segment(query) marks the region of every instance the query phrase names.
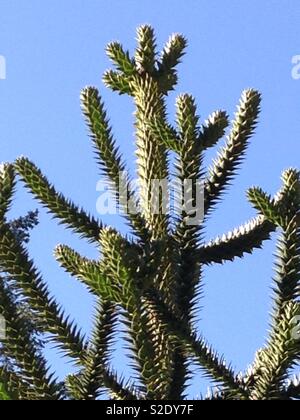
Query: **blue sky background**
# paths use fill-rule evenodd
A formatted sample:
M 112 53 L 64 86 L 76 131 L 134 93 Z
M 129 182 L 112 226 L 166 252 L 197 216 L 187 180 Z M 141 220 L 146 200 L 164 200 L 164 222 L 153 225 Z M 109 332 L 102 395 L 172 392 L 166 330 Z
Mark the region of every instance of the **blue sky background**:
M 97 197 L 96 184 L 99 176 L 79 106 L 79 91 L 86 85 L 98 85 L 105 102 L 121 149 L 130 162 L 130 168 L 134 171 L 133 120 L 133 107 L 131 101 L 108 90 L 102 85 L 101 76 L 110 64 L 104 53 L 105 45 L 112 40 L 119 40 L 132 51 L 135 45 L 135 28 L 141 23 L 149 23 L 155 27 L 160 48 L 172 32 L 181 32 L 190 40 L 187 54 L 180 68 L 180 82 L 175 93 L 171 95 L 168 102 L 170 118 L 174 117 L 174 101 L 177 94 L 187 92 L 195 95 L 202 119 L 218 108 L 225 108 L 232 117 L 242 90 L 247 87 L 255 87 L 263 93 L 263 102 L 260 123 L 237 181 L 211 219 L 206 230 L 208 238 L 227 231 L 249 219 L 255 214 L 246 200 L 245 192 L 251 185 L 259 185 L 273 194 L 280 185 L 280 174 L 287 167 L 300 165 L 299 151 L 300 131 L 300 80 L 292 79 L 292 57 L 300 54 L 300 3 L 296 0 L 270 0 L 266 3 L 259 0 L 150 0 L 50 0 L 1 0 L 0 29 L 0 55 L 5 56 L 7 64 L 7 80 L 0 80 L 0 161 L 12 161 L 20 155 L 25 155 L 37 163 L 57 188 L 95 214 Z M 266 244 L 264 250 L 237 262 L 205 269 L 205 292 L 201 304 L 204 308 L 199 314 L 199 328 L 213 345 L 224 354 L 237 370 L 244 369 L 252 360 L 255 352 L 264 342 L 268 326 L 274 241 Z M 87 256 L 96 257 L 97 251 L 67 232 L 48 216 L 45 211 L 41 211 L 40 224 L 31 237 L 30 251 L 57 298 L 88 332 L 91 326 L 92 299 L 75 279 L 71 279 L 59 268 L 52 255 L 55 245 L 59 243 L 69 244 Z M 19 215 L 38 206 L 23 188 L 19 188 L 12 216 Z M 70 367 L 51 350 L 50 359 L 61 374 L 69 371 Z M 198 371 L 197 378 L 191 390 L 194 395 L 205 389 Z M 124 226 L 117 217 L 105 217 L 104 221 L 124 230 Z M 121 351 L 114 363 L 128 375 Z

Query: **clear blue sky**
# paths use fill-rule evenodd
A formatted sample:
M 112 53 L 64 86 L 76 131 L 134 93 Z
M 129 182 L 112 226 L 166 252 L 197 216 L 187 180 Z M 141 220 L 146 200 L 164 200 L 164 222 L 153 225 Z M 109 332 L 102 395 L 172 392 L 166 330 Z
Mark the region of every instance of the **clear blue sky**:
M 104 98 L 114 127 L 114 132 L 126 157 L 133 163 L 133 109 L 131 101 L 107 90 L 101 83 L 101 75 L 110 64 L 104 53 L 105 45 L 112 40 L 119 40 L 132 51 L 134 47 L 135 28 L 141 23 L 151 23 L 156 29 L 159 46 L 163 44 L 172 32 L 182 32 L 189 40 L 189 47 L 183 63 L 180 67 L 180 81 L 176 94 L 186 92 L 195 94 L 202 118 L 218 108 L 225 108 L 232 116 L 242 90 L 247 87 L 255 87 L 263 93 L 263 104 L 259 127 L 237 181 L 211 219 L 207 229 L 207 238 L 229 230 L 253 216 L 253 211 L 245 198 L 245 191 L 254 183 L 273 193 L 279 188 L 281 171 L 290 166 L 300 166 L 300 113 L 300 80 L 292 79 L 292 57 L 300 54 L 300 3 L 296 0 L 185 0 L 50 0 L 1 0 L 0 29 L 0 54 L 7 59 L 7 80 L 0 80 L 0 161 L 12 161 L 20 155 L 26 155 L 36 162 L 57 188 L 96 214 L 96 183 L 99 178 L 86 130 L 80 111 L 79 96 L 81 88 L 91 84 L 99 87 Z M 270 308 L 271 283 L 274 242 L 270 242 L 260 251 L 237 262 L 205 270 L 205 294 L 201 303 L 203 309 L 199 314 L 199 328 L 214 346 L 221 351 L 237 370 L 244 369 L 252 360 L 255 351 L 265 340 Z M 88 332 L 91 325 L 91 299 L 82 287 L 62 272 L 51 255 L 56 243 L 67 243 L 86 255 L 96 257 L 97 251 L 57 226 L 43 210 L 40 225 L 33 233 L 30 250 L 57 298 Z M 38 206 L 23 189 L 19 189 L 13 215 L 21 214 Z M 71 368 L 51 352 L 51 359 L 61 374 Z M 103 221 L 124 229 L 119 219 L 110 217 Z M 198 379 L 192 390 L 194 394 L 204 390 Z M 169 112 L 173 117 L 175 93 L 169 100 Z M 123 370 L 124 362 L 119 353 L 119 367 Z

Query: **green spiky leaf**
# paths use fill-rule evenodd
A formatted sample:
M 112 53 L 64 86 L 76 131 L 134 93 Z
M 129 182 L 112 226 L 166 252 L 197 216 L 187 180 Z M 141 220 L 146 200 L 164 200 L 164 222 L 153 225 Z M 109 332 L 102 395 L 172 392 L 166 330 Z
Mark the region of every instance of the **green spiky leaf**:
M 253 134 L 256 127 L 260 108 L 261 97 L 260 93 L 252 89 L 244 91 L 238 108 L 230 135 L 228 137 L 225 147 L 219 152 L 218 156 L 210 170 L 206 181 L 205 196 L 205 208 L 207 213 L 218 200 L 223 192 L 234 177 L 241 162 L 245 158 L 245 153 L 248 147 L 250 138 Z
M 162 71 L 167 72 L 173 69 L 181 62 L 181 58 L 184 56 L 187 45 L 187 40 L 182 34 L 178 34 L 171 35 L 162 52 L 160 62 Z
M 128 95 L 133 95 L 131 86 L 130 85 L 130 78 L 126 76 L 119 72 L 111 70 L 107 70 L 104 74 L 102 79 L 104 84 L 113 91 L 117 92 L 121 95 L 127 94 Z
M 138 46 L 135 53 L 135 60 L 137 69 L 140 73 L 147 72 L 151 74 L 155 71 L 156 55 L 156 41 L 153 28 L 148 25 L 141 25 L 137 30 L 137 38 Z
M 199 137 L 200 147 L 204 150 L 214 146 L 225 134 L 225 131 L 229 124 L 229 119 L 227 113 L 224 111 L 217 111 L 210 115 L 209 117 L 203 126 L 202 125 L 201 132 Z
M 65 198 L 62 194 L 57 192 L 38 168 L 26 158 L 21 157 L 15 163 L 16 170 L 24 182 L 26 186 L 36 197 L 54 216 L 54 217 L 59 219 L 70 228 L 84 237 L 95 242 L 98 242 L 99 234 L 103 225 L 94 218 L 89 215 L 82 209 L 76 206 L 69 200 Z
M 3 219 L 11 204 L 15 186 L 15 175 L 13 165 L 7 164 L 0 164 L 0 219 Z
M 262 246 L 264 241 L 270 239 L 271 233 L 275 231 L 276 227 L 275 225 L 267 220 L 262 216 L 258 216 L 258 217 L 228 233 L 214 239 L 209 242 L 200 249 L 198 254 L 200 262 L 204 264 L 221 263 L 225 261 L 232 261 L 238 257 L 243 257 L 246 253 L 252 253 L 256 249 L 260 249 Z
M 116 66 L 118 71 L 122 72 L 126 75 L 129 76 L 135 73 L 136 71 L 135 65 L 134 61 L 130 58 L 129 53 L 128 51 L 124 51 L 124 50 L 121 44 L 117 42 L 113 42 L 109 44 L 108 45 L 106 49 L 106 53 Z

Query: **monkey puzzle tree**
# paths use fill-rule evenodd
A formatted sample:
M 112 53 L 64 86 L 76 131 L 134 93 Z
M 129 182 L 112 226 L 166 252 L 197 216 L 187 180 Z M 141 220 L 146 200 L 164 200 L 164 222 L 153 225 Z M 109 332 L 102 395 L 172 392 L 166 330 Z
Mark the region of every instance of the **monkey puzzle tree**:
M 39 332 L 34 313 L 30 307 L 24 299 L 20 298 L 18 286 L 11 275 L 1 272 L 1 281 L 6 289 L 6 293 L 9 294 L 20 314 L 28 324 L 32 339 L 36 338 L 36 344 L 42 346 L 42 341 L 38 341 Z M 38 212 L 30 211 L 26 216 L 17 218 L 9 222 L 10 228 L 17 241 L 26 244 L 29 242 L 30 231 L 38 224 Z M 4 349 L 5 343 L 0 343 L 0 365 L 10 365 L 9 353 L 7 355 Z M 5 325 L 3 325 L 3 330 L 5 329 Z M 3 334 L 6 332 L 2 330 Z
M 183 56 L 187 42 L 182 35 L 172 35 L 159 57 L 153 30 L 149 25 L 138 28 L 138 44 L 134 58 L 118 43 L 109 44 L 106 52 L 117 68 L 104 73 L 104 83 L 114 91 L 131 96 L 136 106 L 135 119 L 137 167 L 139 190 L 134 189 L 113 135 L 102 100 L 96 88 L 90 87 L 84 89 L 81 96 L 82 108 L 88 124 L 101 172 L 107 178 L 130 227 L 130 236 L 123 236 L 113 228 L 106 226 L 59 193 L 36 166 L 26 158 L 20 158 L 12 165 L 2 166 L 0 180 L 0 265 L 2 270 L 12 276 L 38 320 L 39 328 L 56 343 L 78 368 L 78 373 L 68 376 L 63 384 L 57 382 L 47 368 L 47 362 L 36 347 L 6 288 L 0 282 L 0 311 L 7 323 L 5 348 L 18 370 L 0 370 L 3 393 L 10 399 L 49 399 L 98 400 L 105 390 L 113 399 L 130 400 L 144 399 L 163 400 L 180 400 L 186 398 L 186 387 L 190 377 L 192 362 L 197 362 L 217 387 L 206 398 L 211 400 L 226 399 L 233 400 L 300 399 L 299 380 L 289 380 L 291 370 L 299 361 L 300 351 L 297 319 L 299 315 L 300 243 L 299 221 L 300 215 L 300 178 L 298 170 L 290 169 L 283 173 L 283 186 L 274 199 L 257 187 L 248 191 L 249 200 L 258 211 L 257 217 L 229 233 L 207 242 L 204 237 L 205 224 L 238 170 L 256 126 L 260 109 L 260 93 L 251 89 L 244 92 L 225 143 L 211 167 L 206 171 L 203 162 L 204 153 L 223 137 L 229 124 L 229 117 L 225 111 L 216 111 L 201 126 L 194 97 L 186 94 L 179 96 L 176 102 L 176 126 L 167 121 L 166 96 L 177 84 L 177 66 Z M 265 347 L 258 351 L 252 366 L 244 373 L 237 374 L 197 332 L 196 317 L 202 282 L 202 267 L 234 260 L 260 247 L 277 228 L 282 232 L 278 247 L 274 285 L 274 306 L 271 332 Z M 85 284 L 98 301 L 96 310 L 94 331 L 90 339 L 86 339 L 53 298 L 23 244 L 17 240 L 6 220 L 6 213 L 11 203 L 15 182 L 15 175 L 19 176 L 32 193 L 63 224 L 101 249 L 99 260 L 89 260 L 67 246 L 61 244 L 55 251 L 56 259 L 65 270 Z M 112 341 L 118 325 L 123 325 L 130 348 L 131 361 L 136 372 L 136 380 L 127 384 L 111 366 Z M 167 212 L 161 190 L 154 194 L 153 180 L 169 180 L 174 169 L 177 177 L 178 212 Z M 204 218 L 198 218 L 200 180 L 204 180 Z
M 0 270 L 1 285 L 5 291 L 6 294 L 13 304 L 18 315 L 26 325 L 30 339 L 36 347 L 36 349 L 41 351 L 43 346 L 43 339 L 40 340 L 40 333 L 34 311 L 31 308 L 21 295 L 18 285 L 13 276 Z M 27 244 L 29 241 L 30 232 L 38 223 L 38 212 L 31 211 L 25 216 L 9 221 L 9 227 L 16 240 L 21 244 Z M 11 354 L 6 347 L 6 340 L 2 339 L 5 337 L 5 320 L 1 314 L 0 321 L 0 370 L 2 373 L 9 370 L 17 376 L 17 372 L 15 364 Z M 7 395 L 5 396 L 3 384 L 0 383 L 0 399 L 9 399 Z M 6 172 L 5 166 L 0 169 L 1 176 Z

